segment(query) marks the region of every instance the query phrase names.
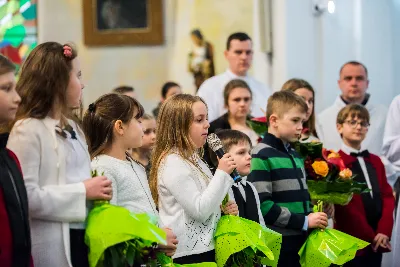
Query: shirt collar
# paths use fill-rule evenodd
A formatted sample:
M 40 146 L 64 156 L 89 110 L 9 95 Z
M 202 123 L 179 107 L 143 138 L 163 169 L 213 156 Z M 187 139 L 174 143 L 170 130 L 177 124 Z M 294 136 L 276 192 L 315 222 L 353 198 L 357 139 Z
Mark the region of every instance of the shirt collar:
M 245 186 L 247 181 L 247 176 L 243 176 L 245 177 L 242 177 L 241 181 L 238 183 L 236 183 L 232 184 L 236 187 L 238 187 L 239 184 L 243 184 L 241 185 Z
M 343 143 L 342 142 L 341 150 L 345 153 L 349 155 L 351 154 L 349 153 L 358 153 L 362 150 L 358 150 L 350 147 Z
M 232 79 L 246 79 L 250 77 L 246 74 L 245 76 L 239 76 L 235 74 L 228 68 L 226 71 L 226 74 Z

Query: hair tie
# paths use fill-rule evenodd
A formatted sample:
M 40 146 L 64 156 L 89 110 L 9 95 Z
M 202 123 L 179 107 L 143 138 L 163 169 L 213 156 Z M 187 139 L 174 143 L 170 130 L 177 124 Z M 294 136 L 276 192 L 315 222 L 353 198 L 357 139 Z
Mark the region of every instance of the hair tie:
M 89 111 L 91 112 L 95 112 L 95 108 L 96 108 L 94 103 L 91 103 L 88 108 Z
M 66 45 L 64 45 L 63 48 L 63 53 L 65 57 L 70 58 L 72 57 L 72 48 L 70 46 Z

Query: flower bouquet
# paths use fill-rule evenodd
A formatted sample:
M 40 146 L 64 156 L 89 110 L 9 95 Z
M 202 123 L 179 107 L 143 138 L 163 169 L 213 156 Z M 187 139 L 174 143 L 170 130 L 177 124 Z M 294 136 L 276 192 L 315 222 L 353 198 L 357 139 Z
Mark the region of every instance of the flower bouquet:
M 254 118 L 247 120 L 247 122 L 248 126 L 257 134 L 262 138 L 267 131 L 268 129 L 266 117 L 256 117 L 258 118 Z
M 353 193 L 358 194 L 365 193 L 370 191 L 365 183 L 354 181 L 354 176 L 351 170 L 347 168 L 337 152 L 331 150 L 327 150 L 322 147 L 322 143 L 318 142 L 303 143 L 297 142 L 294 146 L 297 152 L 304 158 L 304 162 L 308 189 L 312 200 L 320 200 L 328 203 L 344 205 L 348 204 L 352 198 Z
M 165 253 L 159 252 L 156 257 L 160 267 L 217 267 L 217 264 L 213 262 L 208 262 L 192 264 L 184 264 L 184 265 L 173 263 L 173 261 L 171 257 L 165 255 Z
M 318 142 L 303 143 L 297 142 L 294 146 L 298 153 L 304 158 L 305 172 L 309 193 L 312 200 L 317 201 L 317 205 L 313 208 L 315 212 L 323 212 L 323 202 L 335 204 L 346 205 L 350 202 L 354 193 L 359 194 L 370 191 L 366 184 L 354 181 L 354 177 L 350 169 L 346 168 L 344 163 L 340 156 L 337 152 L 323 148 L 322 143 Z M 313 266 L 329 267 L 331 264 L 342 265 L 355 257 L 357 251 L 366 247 L 369 243 L 334 229 L 329 229 L 321 230 L 315 229 L 310 234 L 305 242 L 299 252 L 300 258 L 300 263 L 302 267 Z
M 106 267 L 133 266 L 134 263 L 142 264 L 148 262 L 151 254 L 156 254 L 154 250 L 157 244 L 166 244 L 166 233 L 155 225 L 152 217 L 146 214 L 134 214 L 125 208 L 113 205 L 106 201 L 94 201 L 94 207 L 90 212 L 87 218 L 87 224 L 85 236 L 85 242 L 89 249 L 89 265 L 92 267 Z M 97 172 L 93 171 L 92 176 L 97 176 Z

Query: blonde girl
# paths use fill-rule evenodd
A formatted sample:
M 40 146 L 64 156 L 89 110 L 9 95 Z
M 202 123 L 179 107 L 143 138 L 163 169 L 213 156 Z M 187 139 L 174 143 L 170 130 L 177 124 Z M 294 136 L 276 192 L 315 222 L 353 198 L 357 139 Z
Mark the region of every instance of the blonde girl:
M 151 162 L 153 164 L 150 176 L 150 186 L 155 201 L 158 205 L 161 222 L 167 227 L 171 228 L 177 236 L 179 243 L 174 258 L 176 263 L 185 264 L 215 261 L 213 234 L 218 221 L 221 215 L 220 205 L 234 181 L 229 175 L 236 166 L 231 154 L 226 154 L 220 159 L 218 167 L 213 177 L 207 165 L 201 160 L 200 151 L 206 141 L 209 125 L 207 118 L 207 108 L 203 100 L 199 97 L 181 93 L 170 98 L 162 105 L 157 122 L 157 132 L 156 143 Z M 237 214 L 237 207 L 235 203 L 230 203 L 225 212 Z

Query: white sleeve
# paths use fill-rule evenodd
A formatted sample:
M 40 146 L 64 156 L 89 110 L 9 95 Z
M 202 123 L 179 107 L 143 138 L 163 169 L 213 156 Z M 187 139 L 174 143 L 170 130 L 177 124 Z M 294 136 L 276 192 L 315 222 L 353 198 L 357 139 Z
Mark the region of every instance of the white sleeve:
M 166 160 L 165 166 L 159 178 L 165 187 L 188 214 L 193 218 L 201 222 L 205 222 L 215 210 L 217 208 L 219 208 L 230 187 L 233 185 L 233 180 L 230 175 L 218 169 L 215 174 L 203 192 L 199 191 L 194 180 L 199 178 L 193 176 L 193 172 L 186 162 L 180 159 L 170 159 L 172 158 Z
M 65 222 L 83 222 L 86 217 L 86 190 L 83 183 L 78 183 L 62 185 L 43 185 L 42 177 L 39 177 L 39 169 L 43 159 L 47 156 L 41 151 L 40 142 L 48 142 L 48 140 L 42 140 L 40 134 L 35 130 L 36 126 L 31 123 L 24 122 L 19 125 L 14 127 L 9 137 L 7 147 L 16 154 L 21 164 L 23 174 L 29 202 L 29 213 L 31 218 L 43 220 Z M 55 182 L 58 177 L 54 177 Z
M 322 125 L 318 122 L 320 121 L 320 117 L 319 115 L 316 119 L 315 125 L 317 134 L 318 136 L 318 138 L 323 144 L 324 140 Z
M 112 199 L 110 200 L 110 204 L 114 205 L 118 205 L 118 185 L 117 180 L 118 174 L 114 171 L 109 168 L 108 167 L 97 164 L 96 160 L 93 160 L 91 164 L 92 171 L 96 170 L 98 175 L 104 176 L 113 183 L 111 184 L 112 188 Z
M 210 89 L 211 85 L 209 80 L 206 80 L 200 87 L 197 93 L 197 95 L 203 99 L 207 105 L 208 113 L 208 121 L 211 122 L 218 118 L 220 116 L 218 112 L 218 108 L 216 106 L 216 102 L 214 99 L 213 94 Z
M 251 182 L 247 182 L 248 186 L 249 184 L 251 188 L 256 199 L 257 209 L 258 209 L 259 221 L 261 225 L 265 226 L 265 222 L 261 211 L 260 205 L 260 201 L 258 193 L 256 189 Z

